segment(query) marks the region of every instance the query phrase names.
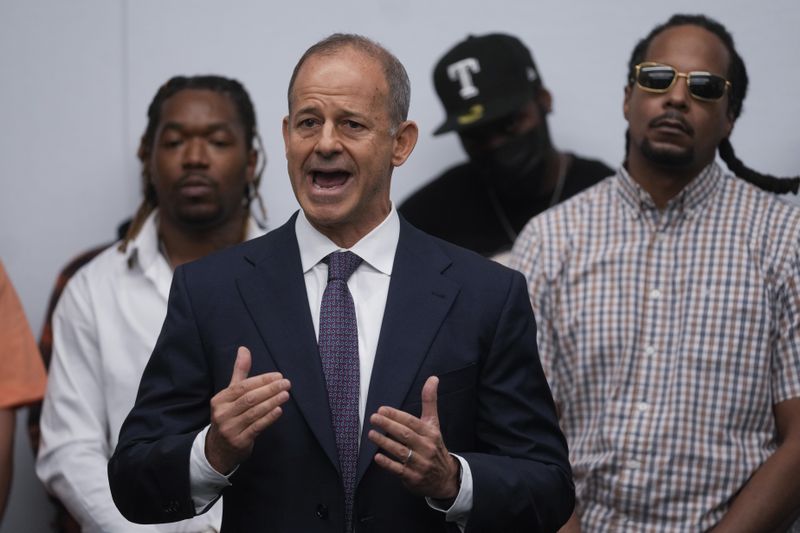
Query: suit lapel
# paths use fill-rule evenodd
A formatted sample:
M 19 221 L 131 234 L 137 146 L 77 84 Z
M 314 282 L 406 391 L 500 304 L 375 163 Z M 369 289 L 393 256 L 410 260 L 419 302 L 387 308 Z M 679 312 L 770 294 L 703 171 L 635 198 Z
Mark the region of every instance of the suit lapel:
M 357 471 L 357 483 L 372 461 L 377 448 L 366 436 L 370 426 L 368 417 L 383 405 L 398 407 L 406 397 L 433 340 L 459 291 L 459 286 L 441 274 L 452 262 L 433 241 L 401 219 L 401 230 L 390 283 L 386 306 L 373 368 L 365 412 Z
M 282 227 L 269 234 L 261 256 L 247 259 L 256 266 L 252 273 L 237 280 L 240 293 L 265 344 L 278 369 L 292 384 L 291 396 L 330 460 L 338 468 L 339 464 L 324 378 L 311 316 L 294 227 L 295 215 Z

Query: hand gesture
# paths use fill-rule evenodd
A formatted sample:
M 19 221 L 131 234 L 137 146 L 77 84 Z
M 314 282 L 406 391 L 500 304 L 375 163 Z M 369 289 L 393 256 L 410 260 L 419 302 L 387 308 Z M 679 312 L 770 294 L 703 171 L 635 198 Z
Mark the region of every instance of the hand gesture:
M 206 438 L 205 453 L 210 465 L 218 472 L 226 474 L 252 454 L 255 439 L 261 432 L 275 422 L 282 414 L 281 405 L 289 399 L 290 382 L 277 372 L 247 377 L 251 367 L 251 355 L 249 350 L 242 346 L 238 350 L 230 384 L 211 399 L 211 425 Z
M 459 464 L 457 459 L 450 455 L 444 444 L 440 430 L 437 406 L 438 377 L 430 376 L 424 384 L 421 395 L 422 401 L 422 410 L 420 418 L 394 408 L 382 406 L 370 418 L 370 422 L 379 429 L 384 431 L 385 435 L 373 429 L 369 431 L 368 438 L 388 454 L 380 453 L 376 454 L 375 461 L 378 465 L 400 477 L 403 482 L 412 492 L 436 499 L 448 500 L 456 497 L 459 490 Z

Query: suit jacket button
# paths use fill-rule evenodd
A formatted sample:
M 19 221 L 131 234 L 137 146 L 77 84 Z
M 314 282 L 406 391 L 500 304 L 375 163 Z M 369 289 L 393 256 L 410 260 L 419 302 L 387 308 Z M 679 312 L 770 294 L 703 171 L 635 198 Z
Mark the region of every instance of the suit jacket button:
M 320 519 L 324 520 L 328 520 L 329 511 L 327 506 L 320 504 L 316 507 L 315 514 L 315 516 Z

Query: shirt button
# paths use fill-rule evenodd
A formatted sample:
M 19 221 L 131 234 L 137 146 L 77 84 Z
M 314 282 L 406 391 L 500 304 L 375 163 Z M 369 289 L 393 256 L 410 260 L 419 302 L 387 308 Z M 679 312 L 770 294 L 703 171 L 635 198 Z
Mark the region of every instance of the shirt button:
M 655 347 L 652 345 L 648 345 L 645 349 L 645 354 L 649 356 L 654 354 L 655 352 Z
M 327 506 L 321 504 L 316 507 L 315 514 L 316 517 L 323 520 L 327 520 L 329 515 L 329 512 Z
M 649 408 L 649 406 L 647 402 L 639 402 L 636 404 L 636 408 L 639 412 L 643 413 L 646 412 Z
M 630 460 L 626 461 L 625 465 L 628 469 L 632 470 L 636 470 L 640 468 L 641 464 L 640 461 L 632 459 L 633 460 Z
M 654 289 L 650 291 L 650 298 L 654 300 L 658 300 L 661 296 L 662 292 L 658 289 Z

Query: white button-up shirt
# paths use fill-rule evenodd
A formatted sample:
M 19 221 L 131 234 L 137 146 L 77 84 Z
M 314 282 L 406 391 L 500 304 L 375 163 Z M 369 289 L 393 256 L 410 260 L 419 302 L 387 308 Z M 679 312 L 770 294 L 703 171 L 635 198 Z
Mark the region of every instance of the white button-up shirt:
M 172 271 L 166 259 L 160 252 L 156 211 L 149 216 L 139 234 L 128 246 L 126 252 L 120 252 L 114 244 L 76 273 L 66 286 L 53 317 L 53 351 L 48 383 L 41 419 L 41 446 L 37 463 L 37 475 L 80 522 L 84 532 L 195 532 L 218 531 L 221 520 L 221 504 L 202 516 L 176 523 L 159 525 L 139 525 L 129 522 L 120 514 L 112 500 L 107 473 L 107 463 L 116 446 L 121 425 L 134 404 L 141 376 L 154 346 L 166 314 Z M 264 233 L 251 219 L 248 223 L 248 239 Z

